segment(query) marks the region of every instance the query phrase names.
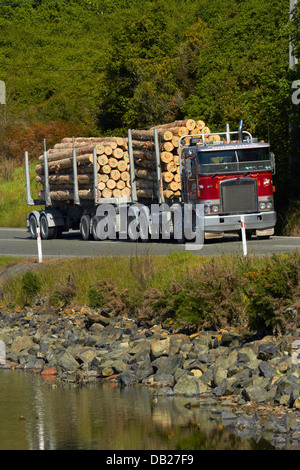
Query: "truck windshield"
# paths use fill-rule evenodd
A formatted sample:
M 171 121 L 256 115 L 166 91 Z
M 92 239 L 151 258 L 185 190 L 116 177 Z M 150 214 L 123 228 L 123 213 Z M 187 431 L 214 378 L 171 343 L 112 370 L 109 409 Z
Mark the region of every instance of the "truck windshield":
M 269 147 L 256 147 L 258 148 L 236 149 L 228 150 L 198 151 L 197 153 L 198 167 L 198 171 L 203 174 L 214 173 L 224 173 L 258 171 L 271 170 L 271 163 Z

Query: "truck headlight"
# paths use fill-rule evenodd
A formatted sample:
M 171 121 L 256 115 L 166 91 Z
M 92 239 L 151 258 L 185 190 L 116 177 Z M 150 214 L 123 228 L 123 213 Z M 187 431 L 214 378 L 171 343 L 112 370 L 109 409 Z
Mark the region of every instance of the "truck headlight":
M 219 205 L 212 205 L 211 207 L 211 211 L 214 213 L 216 213 L 220 212 L 220 210 Z
M 259 205 L 260 210 L 265 210 L 266 208 L 266 203 L 264 202 L 260 202 Z

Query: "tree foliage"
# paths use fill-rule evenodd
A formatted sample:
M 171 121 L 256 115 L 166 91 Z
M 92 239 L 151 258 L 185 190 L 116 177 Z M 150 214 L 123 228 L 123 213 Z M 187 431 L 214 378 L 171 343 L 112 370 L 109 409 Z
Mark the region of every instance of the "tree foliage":
M 259 138 L 270 139 L 277 157 L 277 178 L 280 198 L 285 195 L 285 177 L 288 167 L 288 127 L 291 110 L 291 85 L 296 76 L 289 72 L 288 50 L 290 33 L 293 38 L 295 53 L 300 54 L 299 22 L 300 18 L 298 6 L 292 25 L 289 20 L 289 1 L 274 0 L 168 0 L 63 0 L 29 3 L 0 4 L 0 46 L 1 80 L 5 80 L 7 92 L 6 106 L 1 109 L 0 146 L 11 135 L 12 125 L 26 128 L 38 123 L 70 123 L 71 128 L 88 135 L 105 134 L 126 134 L 128 128 L 141 128 L 185 117 L 205 120 L 214 131 L 223 130 L 227 122 L 235 129 L 240 119 L 244 120 L 244 126 Z

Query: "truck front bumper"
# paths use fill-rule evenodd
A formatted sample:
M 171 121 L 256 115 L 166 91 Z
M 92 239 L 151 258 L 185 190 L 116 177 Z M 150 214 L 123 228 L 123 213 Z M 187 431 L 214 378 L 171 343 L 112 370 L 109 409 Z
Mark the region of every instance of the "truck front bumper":
M 241 213 L 236 215 L 206 215 L 204 219 L 205 226 L 204 231 L 207 232 L 214 232 L 218 233 L 227 232 L 235 232 L 241 230 Z M 246 230 L 263 230 L 275 227 L 277 219 L 276 213 L 274 210 L 269 212 L 264 212 L 248 214 L 244 214 L 245 226 Z

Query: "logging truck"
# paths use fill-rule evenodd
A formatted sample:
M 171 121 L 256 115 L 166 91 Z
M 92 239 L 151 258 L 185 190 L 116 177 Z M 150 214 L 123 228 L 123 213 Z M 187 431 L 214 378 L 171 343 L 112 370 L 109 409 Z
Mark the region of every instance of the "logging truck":
M 228 124 L 225 132 L 213 133 L 200 121 L 188 120 L 155 127 L 145 131 L 129 130 L 125 145 L 126 154 L 117 146 L 114 151 L 114 157 L 108 158 L 107 153 L 111 152 L 111 147 L 104 138 L 85 140 L 65 139 L 59 148 L 44 152 L 36 169 L 36 181 L 43 186 L 37 199 L 32 199 L 31 194 L 28 152 L 25 152 L 26 193 L 28 206 L 43 205 L 43 210 L 31 210 L 27 217 L 27 229 L 35 239 L 39 230 L 42 239 L 54 238 L 71 229 L 80 231 L 81 236 L 85 241 L 92 237 L 96 240 L 111 238 L 138 240 L 142 241 L 173 238 L 180 242 L 198 239 L 196 235 L 201 233 L 204 239 L 223 236 L 227 233 L 240 233 L 242 215 L 248 236 L 268 237 L 274 233 L 276 214 L 274 207 L 272 175 L 275 171 L 275 161 L 269 144 L 252 137 L 250 133 L 243 130 L 241 121 L 237 131 L 230 131 Z

